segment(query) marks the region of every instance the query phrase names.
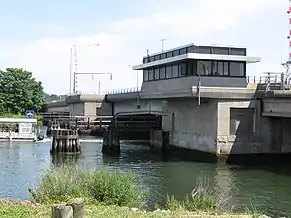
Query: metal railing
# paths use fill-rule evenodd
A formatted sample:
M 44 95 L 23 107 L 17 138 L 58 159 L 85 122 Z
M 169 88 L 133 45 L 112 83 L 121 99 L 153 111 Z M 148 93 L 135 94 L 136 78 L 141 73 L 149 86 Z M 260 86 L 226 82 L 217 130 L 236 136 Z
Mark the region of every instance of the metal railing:
M 272 76 L 247 76 L 247 83 L 265 84 L 269 83 L 267 82 L 274 83 L 281 83 L 282 81 L 282 76 L 280 75 L 274 75 Z
M 133 87 L 131 88 L 126 88 L 115 90 L 111 90 L 104 93 L 106 94 L 115 94 L 130 93 L 139 92 L 141 89 L 141 87 Z

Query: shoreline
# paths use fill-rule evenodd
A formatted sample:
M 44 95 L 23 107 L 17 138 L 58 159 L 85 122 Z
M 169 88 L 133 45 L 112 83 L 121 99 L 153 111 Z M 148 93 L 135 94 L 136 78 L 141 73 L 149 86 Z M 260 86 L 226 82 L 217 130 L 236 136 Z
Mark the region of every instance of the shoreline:
M 93 204 L 85 205 L 85 217 L 102 217 L 106 218 L 113 217 L 139 217 L 143 218 L 150 217 L 154 218 L 163 217 L 187 217 L 200 218 L 206 217 L 210 218 L 214 217 L 221 218 L 250 218 L 255 217 L 268 218 L 268 216 L 260 214 L 241 214 L 221 213 L 221 214 L 210 212 L 193 212 L 182 210 L 171 211 L 171 210 L 156 209 L 152 211 L 136 208 L 124 207 L 112 205 L 107 206 L 103 205 Z M 53 204 L 41 204 L 33 202 L 34 201 L 24 200 L 25 201 L 4 198 L 0 198 L 0 217 L 44 217 L 51 217 L 51 208 Z

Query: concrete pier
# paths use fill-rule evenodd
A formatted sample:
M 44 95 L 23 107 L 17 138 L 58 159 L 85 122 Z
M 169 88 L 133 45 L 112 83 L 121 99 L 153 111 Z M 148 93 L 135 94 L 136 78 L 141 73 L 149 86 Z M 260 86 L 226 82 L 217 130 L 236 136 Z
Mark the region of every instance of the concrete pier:
M 77 153 L 81 152 L 81 149 L 79 140 L 79 136 L 77 130 L 63 129 L 59 129 L 61 130 L 57 130 L 56 134 L 53 137 L 51 151 L 53 153 L 62 153 L 60 152 L 67 153 Z

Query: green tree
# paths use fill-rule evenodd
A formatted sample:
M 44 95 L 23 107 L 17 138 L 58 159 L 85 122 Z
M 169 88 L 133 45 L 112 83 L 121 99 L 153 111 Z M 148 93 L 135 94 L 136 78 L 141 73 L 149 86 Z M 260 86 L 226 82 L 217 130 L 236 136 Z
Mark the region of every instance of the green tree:
M 23 114 L 28 109 L 37 111 L 41 110 L 44 102 L 44 93 L 42 83 L 33 78 L 31 72 L 22 69 L 14 68 L 6 68 L 5 72 L 0 70 L 0 113 L 4 113 Z

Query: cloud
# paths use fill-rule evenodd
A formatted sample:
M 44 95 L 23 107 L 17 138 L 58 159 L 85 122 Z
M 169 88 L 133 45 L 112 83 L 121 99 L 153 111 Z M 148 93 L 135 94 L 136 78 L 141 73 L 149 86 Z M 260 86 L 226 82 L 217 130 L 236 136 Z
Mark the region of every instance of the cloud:
M 220 31 L 227 33 L 231 29 L 245 21 L 249 21 L 267 10 L 277 7 L 282 7 L 277 1 L 267 0 L 219 0 L 196 0 L 198 1 L 188 0 L 175 1 L 173 0 L 161 0 L 157 1 L 149 0 L 151 8 L 144 8 L 149 12 L 144 16 L 132 17 L 104 25 L 104 31 L 98 34 L 79 37 L 67 37 L 43 38 L 31 43 L 18 46 L 14 46 L 6 47 L 0 56 L 0 61 L 5 64 L 1 67 L 22 67 L 32 71 L 38 79 L 43 81 L 45 88 L 48 92 L 67 93 L 69 90 L 69 76 L 70 48 L 73 44 L 77 44 L 77 56 L 79 72 L 98 72 L 102 73 L 113 72 L 113 81 L 109 81 L 107 74 L 93 77 L 86 75 L 78 76 L 78 90 L 86 92 L 93 92 L 98 90 L 97 85 L 99 80 L 101 80 L 101 90 L 108 90 L 116 88 L 131 87 L 136 86 L 136 73 L 131 71 L 128 65 L 139 64 L 148 47 L 151 51 L 158 51 L 160 48 L 160 40 L 163 36 L 167 38 L 166 45 L 176 46 L 188 43 L 194 40 L 204 42 L 203 39 L 208 35 L 213 35 L 213 41 L 208 43 L 215 43 L 215 34 Z M 49 24 L 45 27 L 51 31 L 57 33 L 62 33 L 65 29 L 55 24 Z M 100 47 L 87 47 L 86 45 L 93 43 L 100 43 Z M 141 80 L 141 73 L 138 78 Z

